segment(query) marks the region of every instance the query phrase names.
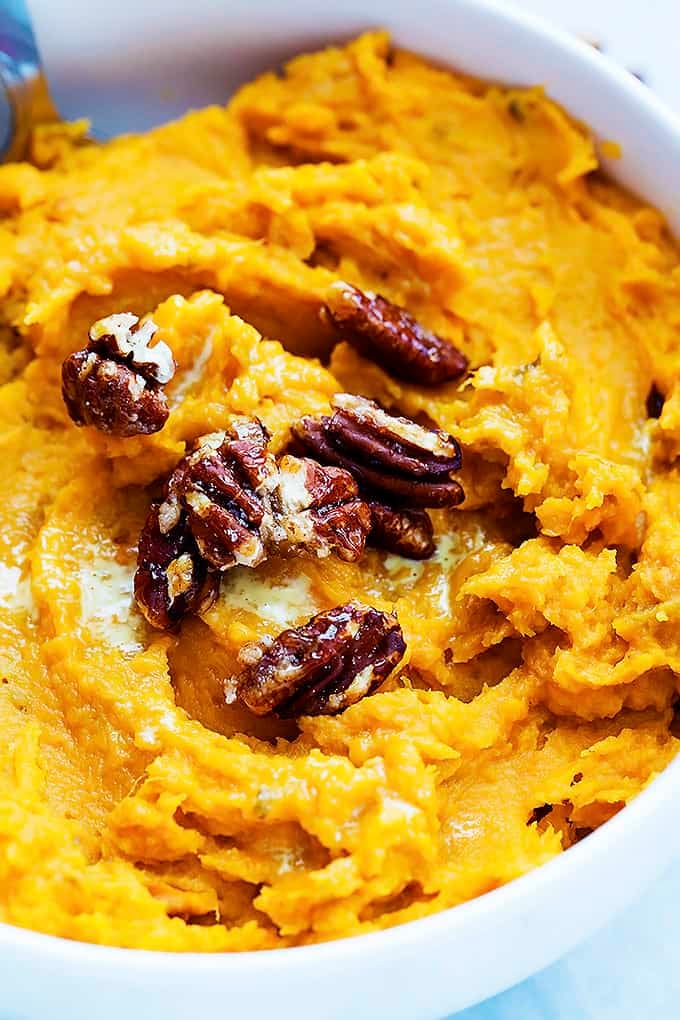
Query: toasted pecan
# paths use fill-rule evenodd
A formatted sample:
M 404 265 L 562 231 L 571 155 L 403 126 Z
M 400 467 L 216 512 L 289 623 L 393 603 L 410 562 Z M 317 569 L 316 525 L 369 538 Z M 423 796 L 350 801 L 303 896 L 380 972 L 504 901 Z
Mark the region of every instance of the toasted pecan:
M 78 425 L 90 425 L 106 433 L 122 437 L 151 434 L 161 430 L 170 414 L 163 387 L 174 375 L 175 364 L 169 347 L 161 341 L 151 345 L 158 327 L 150 319 L 140 326 L 137 316 L 130 313 L 120 313 L 95 322 L 90 328 L 87 348 L 74 352 L 62 364 L 62 395 L 71 419 Z
M 134 582 L 135 600 L 150 624 L 159 629 L 170 629 L 177 625 L 186 614 L 207 608 L 217 593 L 219 579 L 201 556 L 195 542 L 184 521 L 179 521 L 171 527 L 163 529 L 161 505 L 155 502 L 151 508 L 139 541 L 138 560 Z
M 222 572 L 236 565 L 256 567 L 270 555 L 308 555 L 323 557 L 334 553 L 346 561 L 360 558 L 371 524 L 371 514 L 365 502 L 359 498 L 357 483 L 349 472 L 337 467 L 325 467 L 313 460 L 285 455 L 277 460 L 268 450 L 269 436 L 258 419 L 235 418 L 229 429 L 198 438 L 193 449 L 180 461 L 167 480 L 164 495 L 156 513 L 158 531 L 162 536 L 188 535 L 206 569 Z M 139 570 L 149 572 L 153 567 L 151 552 L 143 562 L 141 544 Z M 175 616 L 192 610 L 192 604 L 180 602 Z M 160 627 L 167 626 L 164 615 L 152 612 L 147 618 L 155 617 Z M 156 574 L 164 574 L 165 563 L 156 566 Z
M 461 450 L 455 439 L 438 429 L 431 429 L 403 417 L 390 414 L 373 401 L 351 394 L 338 394 L 332 399 L 333 416 L 305 417 L 294 428 L 294 434 L 303 447 L 323 463 L 334 464 L 351 472 L 365 488 L 412 507 L 440 507 L 457 505 L 465 498 L 462 488 L 453 475 L 461 467 Z
M 321 315 L 332 327 L 339 338 L 347 341 L 363 355 L 377 363 L 395 377 L 428 386 L 440 384 L 461 377 L 468 368 L 467 358 L 451 343 L 426 329 L 403 308 L 374 293 L 362 291 L 343 281 L 337 281 L 328 288 Z
M 368 504 L 371 514 L 371 529 L 369 540 L 372 545 L 409 559 L 422 560 L 431 557 L 435 550 L 432 521 L 428 513 L 422 509 L 389 505 L 381 500 L 369 499 Z
M 406 646 L 397 617 L 357 602 L 351 602 L 316 615 L 302 626 L 284 631 L 266 648 L 247 646 L 241 658 L 247 665 L 236 681 L 238 694 L 249 709 L 259 715 L 274 713 L 284 718 L 312 715 L 340 713 L 378 687 L 394 670 L 403 658 Z M 230 679 L 226 686 L 230 692 L 233 685 Z

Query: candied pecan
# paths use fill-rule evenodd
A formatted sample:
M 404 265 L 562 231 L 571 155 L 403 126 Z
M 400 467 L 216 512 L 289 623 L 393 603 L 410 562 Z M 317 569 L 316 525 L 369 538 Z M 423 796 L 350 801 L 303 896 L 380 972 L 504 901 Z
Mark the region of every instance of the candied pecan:
M 246 645 L 241 660 L 247 665 L 236 681 L 238 693 L 248 708 L 258 715 L 275 713 L 284 719 L 303 715 L 336 714 L 341 712 L 374 690 L 393 672 L 403 657 L 406 647 L 400 626 L 395 616 L 357 602 L 351 602 L 313 616 L 306 625 L 284 631 L 266 649 Z M 231 685 L 227 680 L 227 692 Z
M 104 432 L 123 437 L 155 433 L 162 428 L 169 415 L 167 400 L 162 388 L 174 375 L 175 365 L 170 348 L 162 341 L 150 346 L 158 327 L 150 319 L 140 326 L 138 318 L 130 313 L 120 313 L 95 322 L 90 328 L 88 348 L 73 353 L 65 359 L 62 368 L 62 395 L 70 416 L 77 425 L 92 425 Z
M 283 456 L 278 463 L 268 450 L 268 435 L 259 420 L 241 419 L 233 424 L 231 432 L 214 433 L 199 439 L 195 450 L 183 459 L 170 477 L 162 510 L 164 516 L 174 523 L 183 511 L 202 555 L 215 568 L 223 570 L 237 563 L 255 567 L 271 552 L 307 552 L 323 557 L 334 550 L 342 559 L 355 560 L 361 555 L 370 525 L 370 515 L 365 503 L 358 498 L 358 486 L 346 470 L 322 466 L 310 459 Z
M 196 544 L 183 520 L 164 528 L 160 503 L 152 505 L 139 541 L 138 562 L 134 582 L 135 598 L 143 614 L 151 625 L 160 629 L 167 629 L 177 625 L 185 614 L 207 608 L 217 593 L 218 581 L 216 573 L 210 570 L 198 551 Z
M 430 558 L 435 550 L 432 522 L 427 512 L 423 509 L 393 506 L 378 500 L 369 499 L 368 504 L 371 514 L 371 531 L 369 537 L 371 544 L 403 557 L 418 560 Z
M 125 365 L 121 365 L 94 352 L 82 350 L 74 353 L 65 360 L 62 367 L 62 395 L 71 418 L 78 426 L 91 425 L 108 434 L 127 437 L 158 432 L 168 419 L 169 411 L 164 393 L 154 387 L 150 387 L 140 375 Z
M 328 289 L 321 315 L 336 331 L 340 339 L 344 339 L 364 355 L 398 378 L 428 386 L 435 385 L 460 377 L 468 368 L 467 358 L 449 342 L 427 330 L 404 309 L 371 292 L 364 292 L 344 281 L 336 281 Z
M 351 472 L 364 488 L 388 496 L 388 501 L 415 507 L 439 507 L 458 505 L 465 497 L 460 485 L 452 476 L 461 466 L 460 447 L 454 438 L 440 430 L 427 428 L 409 419 L 390 414 L 373 401 L 352 394 L 336 394 L 332 400 L 333 416 L 305 417 L 294 428 L 294 434 L 303 447 L 321 461 L 342 467 Z
M 260 492 L 275 481 L 276 473 L 275 461 L 267 449 L 268 435 L 259 421 L 248 419 L 237 419 L 228 431 L 212 433 L 199 438 L 193 451 L 180 462 L 168 480 L 166 498 L 160 509 L 163 526 L 175 525 L 185 514 L 188 528 L 195 540 L 202 556 L 212 567 L 222 570 L 237 564 L 254 567 L 264 560 L 266 553 L 260 529 L 266 511 Z
M 166 627 L 194 608 L 191 598 L 179 599 L 173 613 L 146 607 L 153 598 L 164 597 L 184 581 L 180 563 L 175 565 L 168 580 L 168 564 L 176 559 L 174 543 L 184 543 L 180 551 L 195 555 L 207 571 L 224 571 L 237 564 L 255 567 L 270 554 L 304 553 L 322 557 L 334 552 L 343 560 L 354 561 L 362 554 L 372 518 L 366 503 L 358 497 L 358 485 L 350 473 L 337 467 L 324 467 L 313 460 L 285 455 L 277 462 L 268 449 L 269 436 L 259 420 L 241 418 L 234 421 L 229 429 L 201 437 L 192 451 L 179 462 L 166 483 L 163 502 L 155 506 L 148 523 L 149 537 L 143 533 L 138 562 L 139 600 L 148 619 Z M 161 596 L 155 593 L 161 580 Z M 153 559 L 157 545 L 159 559 Z

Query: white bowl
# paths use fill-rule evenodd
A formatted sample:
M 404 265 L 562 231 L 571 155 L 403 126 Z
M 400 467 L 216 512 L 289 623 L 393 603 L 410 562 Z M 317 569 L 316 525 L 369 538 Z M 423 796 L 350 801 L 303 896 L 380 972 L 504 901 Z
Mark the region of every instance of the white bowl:
M 453 910 L 380 933 L 311 947 L 234 955 L 180 955 L 115 949 L 74 943 L 0 925 L 0 1012 L 24 1020 L 181 1020 L 217 1012 L 253 1020 L 339 1020 L 383 1017 L 398 1020 L 437 1018 L 490 996 L 552 962 L 639 894 L 680 849 L 680 759 L 626 809 L 590 837 L 539 870 Z M 593 127 L 598 137 L 620 142 L 624 157 L 608 167 L 617 178 L 662 208 L 680 235 L 680 123 L 637 81 L 584 44 L 491 0 L 370 0 L 320 4 L 317 0 L 230 0 L 229 4 L 200 0 L 150 0 L 103 5 L 94 19 L 85 3 L 32 0 L 58 92 L 74 115 L 74 85 L 103 114 L 124 96 L 136 95 L 133 123 L 139 123 L 139 96 L 158 101 L 144 115 L 157 116 L 163 103 L 153 91 L 171 70 L 180 95 L 193 102 L 219 98 L 219 81 L 234 85 L 281 58 L 379 24 L 392 30 L 396 43 L 477 75 L 514 83 L 544 84 L 552 96 Z

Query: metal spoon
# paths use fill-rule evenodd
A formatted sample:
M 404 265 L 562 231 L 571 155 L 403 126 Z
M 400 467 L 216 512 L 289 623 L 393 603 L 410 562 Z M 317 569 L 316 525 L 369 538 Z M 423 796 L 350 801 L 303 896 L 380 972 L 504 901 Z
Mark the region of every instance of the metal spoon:
M 43 70 L 30 16 L 24 0 L 0 0 L 0 161 L 19 160 L 26 157 L 31 130 L 36 124 L 59 120 L 59 115 L 51 99 L 45 74 Z

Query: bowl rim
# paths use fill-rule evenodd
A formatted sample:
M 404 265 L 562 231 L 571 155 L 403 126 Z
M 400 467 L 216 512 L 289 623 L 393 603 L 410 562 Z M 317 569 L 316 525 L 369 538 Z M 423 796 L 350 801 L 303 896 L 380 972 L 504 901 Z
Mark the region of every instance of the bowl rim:
M 334 963 L 348 964 L 361 953 L 385 951 L 397 941 L 405 945 L 462 931 L 474 921 L 491 917 L 499 911 L 509 911 L 582 869 L 587 860 L 602 861 L 610 857 L 629 828 L 645 826 L 680 787 L 680 754 L 641 791 L 634 800 L 587 838 L 547 862 L 491 891 L 437 913 L 386 928 L 308 945 L 254 950 L 200 952 L 129 948 L 81 941 L 0 922 L 0 953 L 9 947 L 33 952 L 45 959 L 71 965 L 77 960 L 84 966 L 96 966 L 100 973 L 125 966 L 129 973 L 142 971 L 147 978 L 166 974 L 203 976 L 219 971 L 222 976 L 231 969 L 250 976 L 262 973 L 263 964 L 271 972 L 297 965 L 317 963 L 332 958 Z M 466 10 L 484 14 L 539 41 L 541 45 L 554 48 L 582 65 L 588 65 L 594 76 L 616 84 L 617 88 L 634 100 L 642 115 L 658 124 L 680 143 L 680 117 L 633 75 L 580 38 L 552 24 L 539 15 L 521 9 L 506 0 L 442 0 L 445 6 L 455 5 L 464 17 Z M 601 159 L 608 171 L 616 175 L 616 161 Z M 671 223 L 678 234 L 680 222 Z

